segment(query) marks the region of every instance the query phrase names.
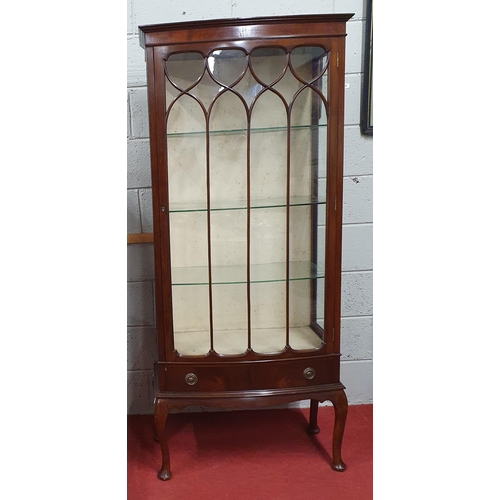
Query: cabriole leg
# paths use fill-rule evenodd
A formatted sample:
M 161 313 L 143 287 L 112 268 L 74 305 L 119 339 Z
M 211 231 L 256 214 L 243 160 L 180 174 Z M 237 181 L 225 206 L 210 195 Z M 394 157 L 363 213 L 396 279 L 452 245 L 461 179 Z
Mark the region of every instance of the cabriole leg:
M 158 435 L 157 436 L 156 422 L 154 416 L 153 418 L 153 440 L 157 442 L 159 442 Z
M 333 432 L 332 451 L 333 458 L 331 468 L 336 471 L 342 472 L 347 468 L 341 457 L 341 447 L 345 426 L 348 409 L 348 402 L 344 390 L 338 390 L 333 393 L 332 401 L 335 411 L 335 420 Z
M 171 478 L 170 463 L 169 452 L 165 428 L 166 420 L 168 415 L 169 409 L 166 399 L 160 398 L 156 398 L 155 403 L 155 412 L 154 417 L 155 421 L 156 437 L 159 441 L 162 454 L 162 465 L 157 475 L 160 480 L 167 480 Z
M 309 424 L 307 430 L 308 434 L 316 434 L 320 432 L 320 430 L 317 424 L 318 402 L 318 401 L 319 400 L 311 399 L 310 404 L 310 415 Z

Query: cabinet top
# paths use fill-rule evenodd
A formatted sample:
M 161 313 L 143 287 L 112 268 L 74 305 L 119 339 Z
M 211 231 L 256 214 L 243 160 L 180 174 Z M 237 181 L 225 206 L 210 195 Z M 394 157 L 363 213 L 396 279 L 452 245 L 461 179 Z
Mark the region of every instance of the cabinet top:
M 140 45 L 144 48 L 149 46 L 188 43 L 267 38 L 285 38 L 305 36 L 345 36 L 345 23 L 355 14 L 318 14 L 316 15 L 304 15 L 221 19 L 158 24 L 139 26 Z

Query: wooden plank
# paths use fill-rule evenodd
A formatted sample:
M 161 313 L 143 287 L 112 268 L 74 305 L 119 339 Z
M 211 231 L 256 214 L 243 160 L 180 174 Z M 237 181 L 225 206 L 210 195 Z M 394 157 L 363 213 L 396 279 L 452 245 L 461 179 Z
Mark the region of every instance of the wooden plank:
M 154 234 L 152 233 L 130 233 L 132 234 L 127 234 L 127 244 L 146 243 L 150 243 L 154 242 Z

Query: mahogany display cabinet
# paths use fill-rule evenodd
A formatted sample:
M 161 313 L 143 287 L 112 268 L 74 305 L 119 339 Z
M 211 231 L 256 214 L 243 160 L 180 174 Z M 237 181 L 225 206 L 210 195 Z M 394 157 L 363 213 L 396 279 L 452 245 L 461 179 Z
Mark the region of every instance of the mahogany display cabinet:
M 332 401 L 335 411 L 332 445 L 332 469 L 342 472 L 341 446 L 348 406 L 340 375 L 340 335 L 344 98 L 344 70 L 346 23 L 352 14 L 333 14 L 197 21 L 139 27 L 141 45 L 146 52 L 153 202 L 156 318 L 159 360 L 155 366 L 155 426 L 163 457 L 158 477 L 164 481 L 172 476 L 165 427 L 169 410 L 194 406 L 224 408 L 253 408 L 310 400 L 309 433 L 316 433 L 318 402 Z

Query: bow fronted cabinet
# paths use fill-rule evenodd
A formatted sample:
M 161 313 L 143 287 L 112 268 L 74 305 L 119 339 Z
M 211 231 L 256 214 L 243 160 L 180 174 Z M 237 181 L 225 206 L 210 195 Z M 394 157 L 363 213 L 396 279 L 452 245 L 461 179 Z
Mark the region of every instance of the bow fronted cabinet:
M 164 459 L 157 477 L 164 480 L 172 477 L 165 428 L 169 410 L 195 406 L 225 408 L 255 408 L 310 399 L 309 433 L 317 433 L 317 402 L 331 401 L 335 409 L 331 468 L 342 472 L 341 446 L 348 406 L 340 375 L 340 320 L 344 99 L 344 69 L 346 22 L 353 14 L 332 14 L 200 21 L 139 27 L 141 43 L 146 52 L 152 176 L 156 302 L 159 360 L 155 367 L 155 426 Z

